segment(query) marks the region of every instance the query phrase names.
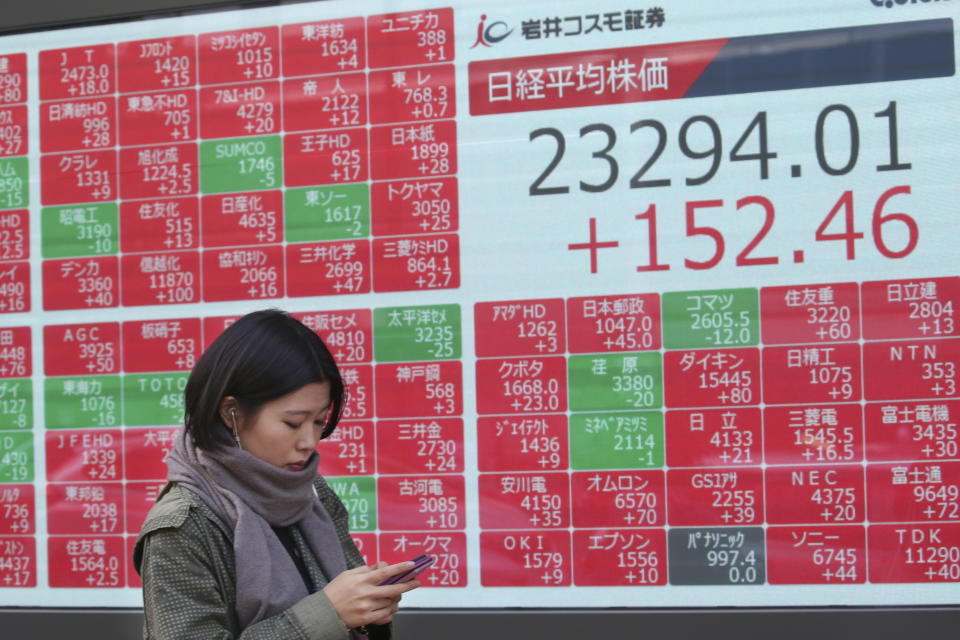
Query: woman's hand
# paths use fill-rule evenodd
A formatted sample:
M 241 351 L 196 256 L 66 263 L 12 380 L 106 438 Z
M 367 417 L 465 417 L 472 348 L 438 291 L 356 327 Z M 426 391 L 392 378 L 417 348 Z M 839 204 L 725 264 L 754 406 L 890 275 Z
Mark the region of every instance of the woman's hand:
M 386 624 L 392 619 L 392 615 L 397 611 L 402 594 L 420 586 L 420 582 L 416 579 L 392 585 L 377 586 L 378 582 L 390 577 L 410 570 L 415 564 L 411 560 L 388 566 L 384 561 L 370 567 L 359 567 L 342 572 L 324 587 L 323 591 L 331 602 L 341 619 L 349 629 L 369 624 Z

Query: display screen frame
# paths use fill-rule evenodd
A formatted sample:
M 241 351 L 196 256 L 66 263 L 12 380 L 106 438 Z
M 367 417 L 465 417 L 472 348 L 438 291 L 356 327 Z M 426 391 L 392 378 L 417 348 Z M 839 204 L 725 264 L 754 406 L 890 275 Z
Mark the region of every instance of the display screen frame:
M 0 36 L 44 30 L 53 33 L 57 30 L 82 26 L 190 15 L 212 11 L 225 11 L 282 4 L 298 4 L 309 0 L 298 0 L 294 3 L 248 2 L 181 3 L 165 2 L 141 3 L 149 6 L 138 10 L 136 14 L 120 14 L 90 6 L 84 9 L 85 15 L 66 21 L 49 22 L 46 17 L 55 13 L 36 10 L 34 18 L 15 25 L 0 28 Z M 765 629 L 769 621 L 761 621 L 767 614 L 783 616 L 802 612 L 811 615 L 826 613 L 831 616 L 856 616 L 861 621 L 879 617 L 878 613 L 902 615 L 898 620 L 909 620 L 911 624 L 937 623 L 954 619 L 959 610 L 955 607 L 932 606 L 901 607 L 884 605 L 880 607 L 842 607 L 825 610 L 814 606 L 801 606 L 784 609 L 776 607 L 736 607 L 729 614 L 752 622 L 745 623 L 751 627 L 756 624 Z M 596 626 L 599 619 L 608 619 L 611 609 L 572 609 L 552 610 L 534 607 L 529 613 L 542 617 L 531 623 L 517 620 L 518 613 L 509 613 L 499 606 L 491 610 L 485 608 L 457 610 L 454 624 L 461 624 L 460 619 L 489 620 L 490 614 L 520 625 L 512 628 L 535 628 L 559 616 L 565 619 L 571 616 L 591 621 Z M 627 629 L 637 624 L 649 625 L 649 616 L 658 612 L 676 626 L 677 617 L 689 612 L 704 622 L 715 619 L 713 610 L 695 609 L 677 611 L 668 609 L 647 609 L 641 606 L 634 610 L 618 610 L 615 619 Z M 454 614 L 452 609 L 436 609 L 415 610 L 402 614 L 410 619 L 412 625 L 429 624 L 438 618 L 429 611 L 441 615 Z M 16 624 L 27 616 L 40 616 L 44 613 L 31 613 L 25 608 L 19 609 L 0 609 L 0 621 L 11 620 Z M 558 626 L 558 637 L 573 637 L 562 630 Z M 878 638 L 889 630 L 878 629 Z M 104 611 L 107 620 L 113 615 Z M 647 617 L 633 618 L 634 614 Z M 904 19 L 915 19 L 909 15 Z M 466 112 L 466 105 L 460 107 Z

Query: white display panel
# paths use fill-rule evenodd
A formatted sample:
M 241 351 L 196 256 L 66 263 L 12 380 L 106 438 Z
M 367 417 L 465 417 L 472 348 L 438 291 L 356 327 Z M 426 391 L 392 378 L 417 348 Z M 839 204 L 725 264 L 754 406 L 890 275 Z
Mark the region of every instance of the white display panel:
M 954 310 L 960 303 L 952 162 L 957 158 L 956 9 L 949 3 L 810 2 L 738 3 L 736 10 L 680 1 L 629 9 L 605 1 L 594 3 L 363 3 L 310 3 L 0 37 L 0 604 L 10 606 L 141 606 L 129 552 L 152 496 L 163 482 L 163 453 L 180 418 L 182 385 L 196 356 L 234 316 L 271 305 L 296 312 L 327 340 L 345 372 L 352 401 L 337 437 L 321 446 L 321 469 L 345 498 L 358 540 L 370 561 L 438 554 L 437 566 L 404 602 L 419 607 L 790 606 L 956 603 L 960 578 L 960 465 L 956 371 L 960 358 Z

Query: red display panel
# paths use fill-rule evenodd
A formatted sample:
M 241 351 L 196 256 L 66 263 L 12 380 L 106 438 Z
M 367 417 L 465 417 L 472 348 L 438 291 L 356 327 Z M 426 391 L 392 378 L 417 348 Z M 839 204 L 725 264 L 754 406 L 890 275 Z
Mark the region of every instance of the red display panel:
M 5 587 L 37 587 L 36 543 L 35 538 L 24 536 L 0 536 L 0 583 Z
M 0 488 L 0 535 L 10 534 L 15 535 L 28 535 L 35 533 L 35 503 L 34 484 L 7 484 Z M 0 554 L 2 554 L 5 542 L 0 537 Z M 4 567 L 0 561 L 0 572 Z M 1 580 L 4 574 L 0 573 Z
M 957 373 L 960 368 L 960 339 L 945 339 L 915 342 L 868 342 L 863 345 L 863 370 L 870 372 L 885 372 L 881 375 L 868 375 L 865 380 L 865 396 L 867 400 L 881 400 L 927 398 L 949 398 L 958 396 Z
M 281 100 L 280 83 L 275 81 L 215 87 L 201 87 L 199 101 L 200 109 L 200 133 L 203 138 L 224 138 L 271 134 L 279 132 L 281 128 Z
M 197 96 L 195 89 L 169 92 L 121 96 L 118 105 L 119 135 L 120 144 L 124 146 L 154 144 L 173 143 L 196 139 L 198 116 Z
M 117 125 L 116 100 L 113 96 L 70 101 L 40 103 L 40 147 L 42 153 L 105 148 L 117 145 Z
M 286 246 L 287 283 L 287 296 L 337 295 L 369 292 L 371 287 L 370 245 L 367 239 L 362 240 L 324 243 L 291 244 Z
M 772 347 L 763 349 L 762 359 L 764 375 L 763 398 L 766 403 L 777 404 L 804 402 L 816 403 L 858 400 L 861 396 L 860 346 L 854 343 L 828 345 L 806 345 L 791 347 Z
M 818 405 L 767 407 L 763 409 L 764 437 L 764 459 L 769 464 L 799 464 L 851 462 L 864 460 L 862 407 L 858 404 Z
M 280 191 L 262 191 L 246 193 L 203 196 L 201 200 L 202 224 L 202 244 L 206 247 L 216 247 L 246 245 L 259 245 L 281 241 L 283 232 L 283 216 L 282 195 Z
M 43 205 L 51 205 L 111 200 L 117 197 L 117 153 L 113 150 L 102 150 L 55 155 L 42 155 L 40 161 L 42 178 L 41 183 L 41 200 Z
M 285 80 L 283 84 L 283 127 L 285 131 L 300 131 L 364 125 L 368 122 L 367 111 L 368 92 L 366 76 L 362 73 L 318 76 Z
M 661 529 L 603 529 L 586 531 L 573 531 L 574 582 L 577 586 L 661 586 L 667 584 L 667 552 L 665 531 Z
M 352 533 L 351 537 L 364 560 L 367 567 L 377 563 L 379 557 L 378 553 L 377 534 L 373 533 Z
M 465 533 L 457 532 L 432 532 L 428 533 L 405 532 L 401 533 L 384 533 L 380 535 L 380 559 L 390 563 L 400 562 L 424 554 L 435 558 L 435 563 L 418 577 L 424 587 L 466 587 L 468 582 L 467 563 L 467 546 Z
M 368 309 L 353 309 L 355 310 L 333 311 L 301 312 L 291 314 L 318 334 L 328 348 L 338 364 L 358 362 L 369 362 L 372 358 L 373 335 L 372 330 L 372 312 Z
M 111 94 L 115 92 L 115 47 L 112 43 L 99 45 L 87 45 L 70 48 L 39 51 L 39 96 L 41 100 L 55 100 L 77 98 Z
M 203 270 L 203 299 L 208 302 L 230 300 L 241 300 L 274 298 L 282 295 L 284 282 L 283 249 L 278 245 L 268 245 L 255 248 L 241 248 L 205 251 L 202 258 Z
M 192 33 L 180 36 L 118 43 L 117 49 L 118 91 L 124 93 L 167 90 L 194 85 L 196 81 L 196 38 Z
M 567 531 L 500 532 L 480 531 L 480 578 L 482 586 L 569 586 L 571 582 L 572 565 L 571 558 L 571 534 Z
M 361 69 L 366 66 L 366 45 L 363 18 L 357 17 L 326 21 L 320 21 L 286 25 L 282 25 L 283 65 L 283 76 L 298 76 L 325 73 L 334 73 Z
M 0 313 L 7 313 L 29 311 L 31 307 L 30 266 L 28 262 L 15 262 L 0 265 Z
M 124 585 L 125 555 L 125 539 L 121 536 L 51 536 L 48 540 L 49 583 L 51 587 L 78 588 L 116 588 Z
M 225 316 L 209 317 L 203 318 L 203 349 L 208 348 L 213 341 L 228 327 L 242 316 Z
M 120 205 L 120 246 L 124 253 L 154 252 L 190 249 L 199 247 L 199 203 L 196 197 L 154 199 L 136 202 L 123 201 Z
M 470 62 L 468 66 L 470 111 L 473 116 L 582 107 L 596 107 L 657 100 L 669 100 L 684 97 L 704 71 L 716 58 L 728 39 L 717 38 L 690 42 L 601 49 L 588 52 L 588 62 L 584 62 L 585 53 L 578 50 L 563 50 L 559 53 L 535 56 L 495 58 Z M 649 90 L 643 73 L 636 74 L 635 69 L 654 64 L 662 64 L 669 60 L 669 82 L 659 83 L 654 92 Z M 631 81 L 618 83 L 616 90 L 610 90 L 609 69 L 621 69 Z M 534 20 L 538 35 L 541 29 Z
M 764 491 L 763 472 L 760 468 L 742 468 L 734 470 L 727 468 L 716 468 L 699 470 L 671 469 L 667 471 L 667 503 L 668 523 L 672 526 L 713 526 L 758 524 L 763 522 Z
M 27 109 L 25 105 L 0 108 L 0 157 L 24 155 L 29 152 L 28 123 Z M 3 104 L 2 95 L 4 91 L 0 84 L 0 104 Z M 0 78 L 4 77 L 0 73 Z
M 29 258 L 30 251 L 29 218 L 29 210 L 23 209 L 0 212 L 0 261 L 21 260 Z M 0 311 L 6 310 L 0 306 Z M 0 269 L 4 269 L 1 264 Z M 0 296 L 5 295 L 0 292 Z
M 452 121 L 440 121 L 422 124 L 392 125 L 372 127 L 370 137 L 371 159 L 371 175 L 373 180 L 390 180 L 404 178 L 426 178 L 457 173 L 457 140 L 456 123 Z
M 325 132 L 294 134 L 285 135 L 283 142 L 284 156 L 283 160 L 284 182 L 286 186 L 306 186 L 367 181 L 368 177 L 367 129 L 347 129 L 334 132 Z
M 767 491 L 777 499 L 766 502 L 766 521 L 771 524 L 846 524 L 863 521 L 865 516 L 864 505 L 865 482 L 863 465 L 852 465 L 804 467 L 767 467 L 765 477 Z
M 729 409 L 675 410 L 666 412 L 665 433 L 667 466 L 674 467 L 728 466 L 759 464 L 762 458 L 763 442 L 761 427 L 761 413 L 759 408 L 727 408 Z
M 7 327 L 0 329 L 0 379 L 26 377 L 32 376 L 32 356 L 31 333 L 30 327 Z
M 463 528 L 465 524 L 465 491 L 464 478 L 460 475 L 443 475 L 439 476 L 424 476 L 382 477 L 377 478 L 378 527 L 384 531 L 427 531 Z
M 84 258 L 44 261 L 42 266 L 43 282 L 43 309 L 48 310 L 99 308 L 115 307 L 119 305 L 118 279 L 119 266 L 116 256 L 102 258 Z
M 371 109 L 370 120 L 375 124 L 398 122 L 433 120 L 443 118 L 452 118 L 456 116 L 455 89 L 455 70 L 452 64 L 394 70 L 374 71 L 369 75 L 369 85 Z
M 26 102 L 28 94 L 27 89 L 27 57 L 25 53 L 15 53 L 0 55 L 0 105 Z
M 474 306 L 476 353 L 478 357 L 522 355 L 542 355 L 564 353 L 565 343 L 564 300 L 554 299 L 478 303 Z
M 385 452 L 383 456 L 378 456 L 377 471 L 381 474 L 463 473 L 464 426 L 461 417 L 418 420 L 381 420 L 376 424 L 377 451 Z
M 867 510 L 868 520 L 873 523 L 900 522 L 960 521 L 960 462 L 905 462 L 889 464 L 870 464 L 867 468 Z
M 125 372 L 191 371 L 200 354 L 201 346 L 201 322 L 199 318 L 184 318 L 140 321 L 130 321 L 122 323 L 122 349 Z
M 594 353 L 659 349 L 661 345 L 661 331 L 660 302 L 658 294 L 639 294 L 635 295 L 582 297 L 570 298 L 567 303 L 567 313 L 569 332 L 569 349 L 571 353 Z
M 865 339 L 926 338 L 958 336 L 958 324 L 954 314 L 960 311 L 960 277 L 864 282 L 861 287 L 863 310 L 863 330 Z
M 540 358 L 485 359 L 476 361 L 477 408 L 479 414 L 535 413 L 565 411 L 567 403 L 566 362 L 565 357 L 545 357 Z
M 867 577 L 866 567 L 867 559 L 866 531 L 864 526 L 840 526 L 768 527 L 766 531 L 766 560 L 767 578 L 770 584 L 864 584 Z
M 123 306 L 131 306 L 192 303 L 200 300 L 200 259 L 197 251 L 130 255 L 124 255 L 121 259 L 122 286 L 121 297 Z
M 480 524 L 482 529 L 514 529 L 567 528 L 570 522 L 570 485 L 568 473 L 563 472 L 534 474 L 481 474 L 478 479 Z
M 456 416 L 463 413 L 462 365 L 458 360 L 440 362 L 385 364 L 375 364 L 377 416 L 383 418 L 428 417 Z
M 120 161 L 125 170 L 120 175 L 120 194 L 123 199 L 156 198 L 189 195 L 198 192 L 198 153 L 196 144 L 185 144 L 120 149 Z
M 136 536 L 140 531 L 148 513 L 155 502 L 160 492 L 166 484 L 166 479 L 151 482 L 126 482 L 124 493 L 125 503 L 125 518 L 124 529 L 126 533 Z
M 960 400 L 943 400 L 939 401 L 868 403 L 866 409 L 865 433 L 867 458 L 872 461 L 922 460 L 956 458 L 960 457 L 960 431 L 957 426 L 960 415 Z
M 434 236 L 386 239 L 374 238 L 373 253 L 374 290 L 378 292 L 432 289 L 454 289 L 460 287 L 460 265 L 459 236 L 454 234 Z
M 48 482 L 82 482 L 119 480 L 123 478 L 122 438 L 120 429 L 91 429 L 79 431 L 63 431 L 49 432 L 45 433 L 47 478 Z
M 869 578 L 872 583 L 930 583 L 955 582 L 960 579 L 960 569 L 956 561 L 957 550 L 960 546 L 960 524 L 898 524 L 894 525 L 876 525 L 868 527 Z
M 373 183 L 371 187 L 371 226 L 373 236 L 398 235 L 411 235 L 422 233 L 451 232 L 459 229 L 459 212 L 457 178 L 448 177 L 424 180 L 407 180 Z
M 666 520 L 665 479 L 663 470 L 656 470 L 575 472 L 572 477 L 573 525 L 578 528 L 663 526 Z
M 119 373 L 121 369 L 120 330 L 119 322 L 109 323 L 48 326 L 43 327 L 44 345 L 44 375 L 49 376 L 92 375 Z
M 453 60 L 454 54 L 454 30 L 453 11 L 450 7 L 370 16 L 367 20 L 367 33 L 369 66 L 375 68 L 402 66 L 443 62 Z
M 167 474 L 166 457 L 173 448 L 176 435 L 181 427 L 176 425 L 168 427 L 128 428 L 123 430 L 123 452 L 125 464 L 125 477 L 129 480 L 161 480 L 166 478 Z
M 318 443 L 317 450 L 320 456 L 319 473 L 325 476 L 333 477 L 337 476 L 370 475 L 374 472 L 376 445 L 373 422 L 364 421 L 341 421 L 331 435 Z
M 280 71 L 279 40 L 279 32 L 276 26 L 250 29 L 201 34 L 198 41 L 199 80 L 201 85 L 263 80 L 277 77 Z
M 46 485 L 48 523 L 47 527 L 50 534 L 84 534 L 102 535 L 123 533 L 123 486 L 119 481 L 108 483 L 72 483 L 68 484 L 52 483 Z M 115 440 L 119 443 L 120 437 L 118 432 Z
M 664 355 L 664 380 L 665 404 L 669 407 L 731 406 L 758 403 L 760 398 L 760 354 L 758 348 L 741 349 L 682 351 L 667 351 Z
M 341 374 L 344 383 L 346 402 L 343 412 L 343 419 L 357 419 L 372 418 L 374 409 L 374 373 L 371 365 L 349 365 L 340 367 Z
M 813 342 L 856 341 L 860 335 L 860 319 L 859 288 L 856 282 L 819 285 L 802 285 L 782 287 L 765 287 L 760 290 L 761 309 L 761 327 L 763 343 L 768 345 Z
M 481 417 L 477 419 L 478 471 L 543 471 L 568 468 L 569 454 L 567 418 L 564 414 L 548 414 L 544 415 Z

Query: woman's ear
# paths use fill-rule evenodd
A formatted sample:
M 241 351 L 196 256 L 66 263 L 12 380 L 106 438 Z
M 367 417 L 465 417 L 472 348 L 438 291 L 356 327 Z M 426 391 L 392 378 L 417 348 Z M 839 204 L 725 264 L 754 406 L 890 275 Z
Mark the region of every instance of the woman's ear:
M 237 400 L 232 396 L 225 396 L 220 404 L 219 413 L 222 422 L 230 431 L 237 431 L 241 422 L 241 418 Z

